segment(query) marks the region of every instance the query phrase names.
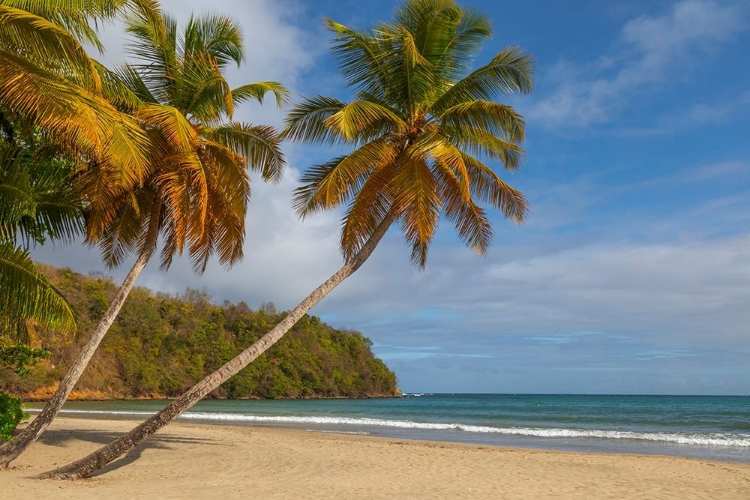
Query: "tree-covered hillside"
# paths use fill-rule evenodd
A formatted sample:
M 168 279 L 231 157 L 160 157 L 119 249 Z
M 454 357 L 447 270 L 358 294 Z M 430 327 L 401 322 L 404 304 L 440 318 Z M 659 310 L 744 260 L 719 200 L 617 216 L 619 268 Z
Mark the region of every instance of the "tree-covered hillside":
M 73 398 L 127 398 L 176 396 L 230 359 L 261 336 L 284 317 L 269 304 L 254 312 L 245 303 L 213 305 L 205 292 L 190 290 L 178 296 L 152 292 L 145 288 L 135 288 L 131 294 L 111 330 L 76 387 Z M 272 349 L 215 392 L 214 397 L 240 398 L 355 397 L 393 396 L 398 393 L 395 374 L 370 351 L 371 342 L 358 332 L 334 329 L 314 316 L 306 316 Z M 0 386 L 9 392 L 31 400 L 49 397 L 77 353 L 88 332 L 105 310 L 116 289 L 112 280 L 104 276 L 85 277 L 70 270 L 41 266 L 42 270 L 82 315 L 80 335 L 63 336 L 44 329 L 34 332 L 34 343 L 49 349 L 53 354 L 33 369 L 30 375 L 20 377 L 8 369 L 0 371 Z

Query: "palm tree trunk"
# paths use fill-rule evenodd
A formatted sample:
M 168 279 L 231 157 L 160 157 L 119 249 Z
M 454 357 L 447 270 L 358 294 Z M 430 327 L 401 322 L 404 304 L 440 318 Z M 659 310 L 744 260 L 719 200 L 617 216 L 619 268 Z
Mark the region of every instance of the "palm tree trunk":
M 5 468 L 41 436 L 60 410 L 76 384 L 102 340 L 111 326 L 140 274 L 147 264 L 156 247 L 160 227 L 159 222 L 161 207 L 161 202 L 157 201 L 154 207 L 149 223 L 144 249 L 122 283 L 110 305 L 64 378 L 59 385 L 55 393 L 39 415 L 14 439 L 0 447 L 0 468 Z
M 277 342 L 315 305 L 337 286 L 362 266 L 396 218 L 396 214 L 393 210 L 385 218 L 359 252 L 334 274 L 312 292 L 300 303 L 276 326 L 247 349 L 206 377 L 159 412 L 124 435 L 85 457 L 60 468 L 41 474 L 38 478 L 75 479 L 82 478 L 101 468 L 129 451 L 176 418 L 244 368 Z

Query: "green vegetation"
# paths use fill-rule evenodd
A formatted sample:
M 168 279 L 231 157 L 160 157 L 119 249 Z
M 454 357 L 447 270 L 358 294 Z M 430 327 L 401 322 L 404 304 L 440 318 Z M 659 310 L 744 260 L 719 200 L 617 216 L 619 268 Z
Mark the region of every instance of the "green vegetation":
M 233 357 L 245 346 L 251 344 L 283 318 L 283 313 L 276 313 L 272 304 L 253 311 L 245 303 L 213 305 L 205 292 L 190 290 L 178 296 L 154 293 L 146 288 L 135 288 L 76 388 L 79 396 L 105 398 L 169 397 L 176 396 Z M 307 316 L 277 346 L 212 394 L 216 398 L 353 397 L 390 396 L 397 394 L 395 375 L 370 350 L 370 341 L 359 333 L 334 329 L 317 318 Z M 24 378 L 9 370 L 0 370 L 0 384 L 10 392 L 25 398 L 47 396 L 66 371 L 84 339 L 61 335 L 39 328 L 35 338 L 53 353 Z M 39 266 L 80 313 L 82 331 L 86 331 L 99 320 L 116 290 L 116 285 L 105 276 L 85 277 L 70 270 Z
M 0 368 L 10 369 L 18 375 L 25 375 L 30 373 L 29 368 L 37 363 L 39 359 L 49 356 L 50 352 L 44 349 L 35 349 L 22 345 L 17 345 L 7 340 L 8 336 L 3 334 L 0 338 Z M 0 391 L 0 439 L 10 440 L 17 425 L 28 417 L 27 413 L 23 411 L 21 399 Z
M 28 416 L 23 412 L 20 399 L 9 395 L 0 391 L 0 438 L 6 440 L 10 440 L 17 425 Z

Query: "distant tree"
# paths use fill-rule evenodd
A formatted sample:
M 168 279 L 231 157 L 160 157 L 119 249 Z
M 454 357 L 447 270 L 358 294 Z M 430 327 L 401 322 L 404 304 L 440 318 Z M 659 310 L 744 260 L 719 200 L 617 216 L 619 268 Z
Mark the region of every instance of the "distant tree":
M 428 247 L 436 230 L 441 212 L 454 223 L 460 237 L 479 254 L 485 254 L 492 235 L 490 220 L 477 202 L 488 203 L 515 222 L 521 222 L 528 207 L 522 194 L 506 184 L 478 156 L 500 161 L 509 171 L 519 166 L 525 122 L 511 107 L 491 101 L 494 97 L 516 91 L 527 92 L 531 89 L 532 60 L 518 48 L 503 49 L 486 65 L 465 75 L 482 42 L 491 35 L 489 20 L 481 14 L 460 8 L 451 0 L 409 0 L 397 11 L 395 22 L 362 33 L 330 20 L 327 25 L 339 36 L 333 47 L 346 83 L 355 89 L 356 100 L 348 104 L 326 96 L 307 99 L 292 109 L 285 134 L 289 139 L 326 144 L 341 143 L 355 147 L 351 153 L 314 167 L 302 176 L 303 186 L 296 191 L 295 206 L 302 217 L 346 203 L 341 242 L 345 265 L 315 290 L 266 335 L 132 431 L 82 459 L 48 473 L 48 477 L 82 477 L 116 459 L 160 429 L 252 362 L 280 339 L 315 304 L 364 263 L 392 224 L 398 222 L 412 250 L 412 261 L 421 268 L 425 265 Z

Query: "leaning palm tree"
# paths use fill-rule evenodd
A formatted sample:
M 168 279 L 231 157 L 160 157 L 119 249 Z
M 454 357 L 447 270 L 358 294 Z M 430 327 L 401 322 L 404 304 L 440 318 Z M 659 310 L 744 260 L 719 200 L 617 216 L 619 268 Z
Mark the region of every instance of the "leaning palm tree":
M 117 267 L 130 252 L 136 252 L 137 258 L 100 321 L 45 408 L 20 435 L 0 449 L 0 466 L 6 466 L 40 436 L 59 411 L 119 312 L 135 282 L 155 251 L 159 235 L 163 237 L 161 264 L 164 270 L 170 266 L 173 256 L 187 249 L 196 272 L 203 272 L 211 255 L 216 254 L 220 263 L 229 267 L 241 259 L 245 233 L 244 222 L 250 187 L 246 166 L 258 171 L 265 181 L 277 181 L 285 167 L 277 133 L 272 127 L 257 126 L 231 121 L 234 105 L 251 98 L 261 101 L 267 92 L 274 92 L 280 105 L 285 101 L 288 92 L 277 82 L 263 82 L 230 89 L 222 73 L 230 62 L 240 64 L 244 58 L 241 31 L 230 17 L 214 16 L 191 19 L 181 34 L 170 16 L 138 12 L 129 18 L 127 31 L 134 36 L 133 55 L 141 61 L 134 65 L 126 65 L 116 72 L 102 72 L 104 88 L 118 89 L 113 98 L 118 106 L 125 108 L 145 127 L 155 148 L 150 173 L 142 185 L 128 191 L 111 192 L 115 171 L 94 166 L 81 175 L 80 188 L 87 196 L 89 213 L 87 228 L 89 242 L 99 244 L 106 264 Z
M 487 203 L 515 222 L 521 222 L 528 207 L 523 196 L 500 179 L 482 159 L 499 160 L 509 171 L 519 166 L 524 129 L 523 119 L 511 108 L 492 99 L 509 92 L 528 92 L 531 88 L 532 60 L 518 48 L 503 49 L 487 64 L 467 74 L 469 64 L 483 40 L 490 36 L 490 23 L 484 15 L 460 8 L 451 0 L 409 0 L 397 12 L 394 24 L 382 24 L 367 32 L 358 32 L 329 20 L 328 26 L 339 35 L 333 47 L 346 83 L 354 88 L 356 99 L 349 103 L 322 97 L 307 99 L 291 111 L 285 134 L 290 139 L 321 143 L 342 143 L 355 147 L 351 153 L 310 169 L 303 177 L 304 184 L 296 193 L 295 206 L 302 217 L 324 209 L 346 204 L 341 240 L 345 264 L 298 305 L 270 332 L 133 430 L 82 459 L 43 475 L 44 477 L 79 478 L 97 470 L 139 444 L 253 361 L 282 337 L 307 311 L 362 265 L 391 226 L 398 222 L 412 250 L 412 261 L 421 268 L 425 264 L 428 248 L 443 212 L 469 247 L 484 255 L 492 237 L 490 221 L 478 202 Z

